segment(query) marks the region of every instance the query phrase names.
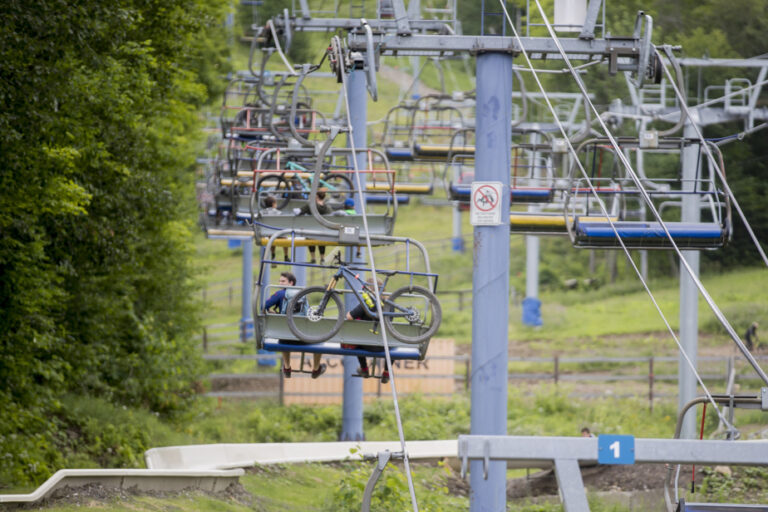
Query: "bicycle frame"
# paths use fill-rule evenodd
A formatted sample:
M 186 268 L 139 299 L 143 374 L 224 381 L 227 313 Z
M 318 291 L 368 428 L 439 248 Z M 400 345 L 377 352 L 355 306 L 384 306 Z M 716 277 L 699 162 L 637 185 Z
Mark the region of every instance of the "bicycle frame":
M 369 307 L 366 303 L 362 294 L 365 292 L 376 298 L 375 290 L 361 279 L 358 273 L 351 268 L 342 264 L 338 269 L 334 275 L 326 288 L 327 292 L 333 291 L 337 285 L 340 278 L 343 278 L 359 301 L 367 315 L 373 320 L 378 320 L 378 314 L 374 303 L 374 308 Z M 382 312 L 383 316 L 400 317 L 408 316 L 408 310 L 399 306 L 385 298 L 377 297 L 381 303 L 392 307 L 393 311 L 387 311 L 382 307 Z M 380 289 L 385 288 L 389 278 L 387 275 Z M 324 309 L 326 301 L 324 298 L 322 306 Z
M 299 191 L 302 195 L 307 197 L 311 188 L 311 184 L 314 179 L 314 172 L 292 162 L 288 162 L 285 166 L 289 169 L 296 172 L 291 176 L 286 178 L 293 181 L 301 186 L 301 190 Z M 326 188 L 328 192 L 335 192 L 341 190 L 319 177 L 319 185 Z M 307 173 L 308 177 L 306 179 L 299 173 Z

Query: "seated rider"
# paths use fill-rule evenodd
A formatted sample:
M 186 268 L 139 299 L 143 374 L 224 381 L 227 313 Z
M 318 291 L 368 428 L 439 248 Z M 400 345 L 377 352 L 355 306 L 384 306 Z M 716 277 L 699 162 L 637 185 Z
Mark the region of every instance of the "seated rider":
M 282 215 L 282 211 L 276 208 L 277 203 L 275 197 L 270 195 L 265 197 L 263 201 L 265 208 L 260 211 L 261 215 L 266 216 Z M 284 246 L 282 251 L 285 262 L 290 262 L 289 252 L 289 248 Z M 276 249 L 275 245 L 271 245 L 271 259 L 274 261 L 276 257 Z M 273 263 L 271 268 L 275 268 L 277 265 Z
M 358 303 L 358 305 L 346 313 L 346 320 L 373 320 L 378 323 L 378 318 L 371 319 L 367 312 L 367 308 L 362 303 Z M 371 375 L 366 358 L 362 356 L 357 356 L 359 364 L 358 375 L 365 378 L 371 377 Z M 368 307 L 373 310 L 375 315 L 376 310 L 373 298 L 369 292 L 363 290 L 361 293 Z M 388 383 L 390 378 L 388 367 L 382 371 L 381 378 L 382 385 Z M 348 348 L 352 349 L 359 348 L 359 345 L 342 344 L 342 348 Z M 365 347 L 370 351 L 384 351 L 383 347 Z M 382 280 L 378 280 L 380 294 L 382 292 L 383 284 Z M 372 280 L 368 280 L 367 284 L 372 286 Z M 375 326 L 372 330 L 375 331 Z
M 289 301 L 296 293 L 296 289 L 281 288 L 269 297 L 264 305 L 264 311 L 271 311 L 281 314 L 285 314 L 286 308 Z M 313 369 L 311 373 L 312 378 L 316 379 L 327 370 L 326 364 L 320 364 L 322 354 L 317 353 L 313 355 Z M 296 286 L 296 277 L 291 272 L 284 272 L 280 274 L 278 283 L 282 286 Z M 282 352 L 283 365 L 282 366 L 282 371 L 285 378 L 291 378 L 291 373 L 290 352 Z M 302 343 L 291 340 L 280 340 L 280 343 L 300 345 Z
M 319 215 L 327 215 L 332 213 L 331 208 L 325 204 L 326 190 L 322 188 L 316 191 L 316 205 Z M 308 203 L 296 211 L 297 215 L 307 215 L 311 214 L 310 204 Z M 315 246 L 309 246 L 308 248 L 310 255 L 310 263 L 318 263 L 315 255 Z M 322 263 L 325 255 L 325 246 L 319 245 L 320 263 Z

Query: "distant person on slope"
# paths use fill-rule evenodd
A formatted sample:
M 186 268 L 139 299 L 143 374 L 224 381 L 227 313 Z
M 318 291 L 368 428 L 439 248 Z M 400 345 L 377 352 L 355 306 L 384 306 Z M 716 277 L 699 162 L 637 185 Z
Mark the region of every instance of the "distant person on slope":
M 747 349 L 751 351 L 758 346 L 759 342 L 757 331 L 759 326 L 758 322 L 753 322 L 746 331 L 745 336 L 746 345 Z

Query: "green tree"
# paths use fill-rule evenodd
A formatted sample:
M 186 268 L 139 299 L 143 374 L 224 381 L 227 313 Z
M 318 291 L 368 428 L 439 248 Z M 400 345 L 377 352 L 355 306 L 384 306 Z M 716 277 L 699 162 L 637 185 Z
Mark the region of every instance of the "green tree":
M 0 406 L 0 482 L 37 480 L 48 475 L 61 460 L 59 453 L 58 397 L 68 391 L 99 395 L 120 404 L 142 405 L 167 414 L 183 406 L 198 368 L 191 341 L 197 310 L 192 296 L 194 271 L 189 262 L 193 188 L 191 169 L 201 133 L 197 110 L 220 89 L 218 75 L 226 70 L 224 37 L 220 28 L 226 2 L 199 0 L 122 0 L 114 2 L 56 0 L 23 2 L 11 0 L 0 5 L 0 193 Z

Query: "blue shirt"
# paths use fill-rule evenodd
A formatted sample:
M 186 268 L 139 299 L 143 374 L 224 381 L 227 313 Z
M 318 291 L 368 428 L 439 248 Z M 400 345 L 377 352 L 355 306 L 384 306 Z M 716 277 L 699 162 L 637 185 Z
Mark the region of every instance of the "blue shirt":
M 267 311 L 273 309 L 278 313 L 282 313 L 281 309 L 282 309 L 281 305 L 283 300 L 285 297 L 286 289 L 280 289 L 271 296 L 267 300 L 264 306 L 264 310 Z

